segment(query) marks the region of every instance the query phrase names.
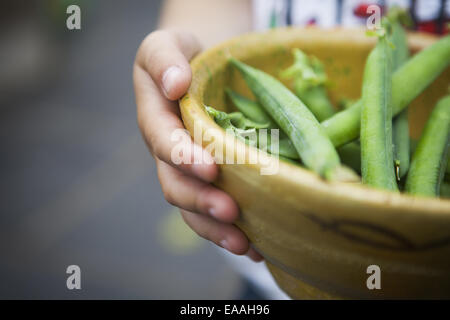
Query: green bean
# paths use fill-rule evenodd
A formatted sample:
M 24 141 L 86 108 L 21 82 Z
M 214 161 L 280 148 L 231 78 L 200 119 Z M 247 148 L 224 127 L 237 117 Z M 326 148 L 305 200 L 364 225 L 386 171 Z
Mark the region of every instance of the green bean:
M 450 62 L 450 35 L 442 38 L 438 41 L 415 55 L 399 68 L 392 76 L 392 107 L 393 115 L 396 115 L 421 93 L 430 84 L 434 81 L 439 74 L 447 68 Z M 328 119 L 321 123 L 327 134 L 335 146 L 339 146 L 356 139 L 359 135 L 360 129 L 362 101 L 360 100 L 350 108 L 337 113 Z
M 367 59 L 364 71 L 362 94 L 363 106 L 361 112 L 361 159 L 362 177 L 363 183 L 376 188 L 385 189 L 394 191 L 398 189 L 396 182 L 392 154 L 392 121 L 391 96 L 392 54 L 392 50 L 389 46 L 386 36 L 382 36 L 378 40 L 376 47 L 372 50 Z
M 447 164 L 448 157 L 447 154 L 449 146 L 450 122 L 450 95 L 440 99 L 433 110 L 427 122 L 412 159 L 410 169 L 407 176 L 406 185 L 406 192 L 414 195 L 435 196 L 439 195 L 440 186 Z
M 308 56 L 297 48 L 293 50 L 294 60 L 294 64 L 281 73 L 282 78 L 294 78 L 294 92 L 309 109 L 314 115 L 318 121 L 322 121 L 332 116 L 335 112 L 334 108 L 329 99 L 326 91 L 325 84 L 327 81 L 323 66 L 317 58 Z
M 409 130 L 408 117 L 408 109 L 406 108 L 398 114 L 393 120 L 392 129 L 393 134 L 394 156 L 394 163 L 396 172 L 397 180 L 400 181 L 400 178 L 404 177 L 408 171 L 410 162 Z M 398 21 L 399 17 L 398 14 L 390 19 L 391 20 L 392 34 L 391 39 L 394 46 L 393 59 L 393 71 L 397 70 L 400 66 L 408 60 L 409 56 L 409 50 L 407 42 L 406 33 L 402 26 Z
M 251 67 L 231 57 L 230 63 L 239 70 L 247 84 L 264 109 L 274 120 L 287 135 L 291 139 L 305 166 L 314 171 L 323 177 L 329 180 L 355 180 L 354 174 L 349 174 L 349 169 L 345 169 L 341 166 L 339 157 L 329 138 L 328 138 L 317 120 L 305 105 L 288 89 L 283 84 L 273 77 L 261 71 Z

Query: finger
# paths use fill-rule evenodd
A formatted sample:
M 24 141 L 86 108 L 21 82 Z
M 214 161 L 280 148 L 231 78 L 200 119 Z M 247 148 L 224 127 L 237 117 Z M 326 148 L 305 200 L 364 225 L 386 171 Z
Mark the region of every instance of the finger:
M 235 254 L 242 255 L 248 252 L 249 246 L 248 240 L 241 230 L 239 230 L 236 226 L 219 222 L 210 217 L 201 215 L 183 210 L 181 210 L 182 217 L 189 227 L 193 230 L 200 236 L 214 243 Z
M 194 143 L 185 129 L 180 118 L 177 104 L 168 100 L 162 96 L 158 89 L 152 80 L 144 70 L 135 66 L 134 75 L 135 91 L 137 107 L 138 123 L 144 139 L 153 155 L 158 158 L 167 163 L 201 179 L 207 181 L 214 181 L 218 173 L 218 169 L 212 156 L 205 150 L 198 145 Z M 182 149 L 183 157 L 180 161 L 177 152 Z
M 254 248 L 250 247 L 247 253 L 246 252 L 246 256 L 250 258 L 252 261 L 256 262 L 260 262 L 264 260 L 264 257 L 255 250 Z
M 239 215 L 239 210 L 237 205 L 233 199 L 227 194 L 211 185 L 183 173 L 160 160 L 157 160 L 158 177 L 161 184 L 165 199 L 174 206 L 193 212 L 197 212 L 206 215 L 208 215 L 220 221 L 230 223 L 236 220 Z
M 159 30 L 150 34 L 143 42 L 137 54 L 137 62 L 140 67 L 147 71 L 158 87 L 169 100 L 178 100 L 187 90 L 190 84 L 191 78 L 191 70 L 189 64 L 189 60 L 201 50 L 201 46 L 195 37 L 189 33 L 175 32 L 164 30 Z

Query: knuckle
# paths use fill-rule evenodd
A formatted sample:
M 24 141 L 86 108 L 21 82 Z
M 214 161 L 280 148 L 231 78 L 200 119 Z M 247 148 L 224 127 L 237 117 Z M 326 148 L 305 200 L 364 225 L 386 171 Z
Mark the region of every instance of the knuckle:
M 204 211 L 205 205 L 205 200 L 208 199 L 210 189 L 209 185 L 205 185 L 200 188 L 200 189 L 196 194 L 194 202 L 194 205 L 197 211 L 202 212 Z
M 161 39 L 167 36 L 167 32 L 163 30 L 156 30 L 147 35 L 144 39 L 142 43 L 142 46 L 147 47 L 153 45 L 153 44 L 158 42 Z
M 146 122 L 138 115 L 138 119 L 137 120 L 139 129 L 141 133 L 141 135 L 145 143 L 152 154 L 156 156 L 156 153 L 154 147 L 156 139 L 157 140 L 152 133 L 152 131 Z
M 160 140 L 160 139 L 159 135 L 149 132 L 147 132 L 147 137 L 148 143 L 150 146 L 154 154 L 159 158 L 163 160 L 165 159 L 164 154 L 164 149 L 163 145 L 164 145 Z
M 147 49 L 155 48 L 160 49 L 162 43 L 166 43 L 169 42 L 174 41 L 177 39 L 176 38 L 173 34 L 173 33 L 167 30 L 159 29 L 161 30 L 158 30 L 154 31 L 146 36 L 143 41 L 141 46 Z
M 212 241 L 207 231 L 206 231 L 202 229 L 200 229 L 192 228 L 195 233 L 200 237 L 207 240 Z
M 173 193 L 169 187 L 167 187 L 163 182 L 162 184 L 162 189 L 163 195 L 166 201 L 170 204 L 176 206 L 176 201 L 174 197 Z
M 152 60 L 155 53 L 159 50 L 161 41 L 170 37 L 170 33 L 165 30 L 157 30 L 152 32 L 145 37 L 141 43 L 139 47 L 137 56 L 140 57 L 139 59 L 144 65 Z
M 194 223 L 193 223 L 192 219 L 190 219 L 189 215 L 196 214 L 198 213 L 193 213 L 180 209 L 181 214 L 184 221 L 189 227 L 189 228 L 194 232 L 200 237 L 207 240 L 214 242 L 211 238 L 209 233 L 207 229 L 199 227 L 199 226 Z

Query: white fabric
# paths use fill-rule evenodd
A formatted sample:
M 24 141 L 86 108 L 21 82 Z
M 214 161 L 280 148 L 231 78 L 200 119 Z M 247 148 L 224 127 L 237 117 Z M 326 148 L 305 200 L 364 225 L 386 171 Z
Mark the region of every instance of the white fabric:
M 278 286 L 263 262 L 259 263 L 255 263 L 245 256 L 238 256 L 220 248 L 220 251 L 224 256 L 226 260 L 231 266 L 236 271 L 244 278 L 250 282 L 261 291 L 262 295 L 268 299 L 273 300 L 291 300 Z

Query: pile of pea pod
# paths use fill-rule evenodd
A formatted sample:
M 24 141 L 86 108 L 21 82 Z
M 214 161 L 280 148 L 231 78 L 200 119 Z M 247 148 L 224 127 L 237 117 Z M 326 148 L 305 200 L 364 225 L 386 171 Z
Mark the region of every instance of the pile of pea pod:
M 276 154 L 283 160 L 306 167 L 329 181 L 359 181 L 371 187 L 398 192 L 402 191 L 413 195 L 441 197 L 450 197 L 450 164 L 448 160 L 450 129 L 450 95 L 442 97 L 435 106 L 418 141 L 410 140 L 408 122 L 408 105 L 436 79 L 450 65 L 450 36 L 443 37 L 432 45 L 410 58 L 406 34 L 398 14 L 383 19 L 383 28 L 374 32 L 378 42 L 367 58 L 364 71 L 361 100 L 344 103 L 345 107 L 339 113 L 330 101 L 327 92 L 328 80 L 322 64 L 317 58 L 308 55 L 298 49 L 293 50 L 294 64 L 280 73 L 280 78 L 293 79 L 293 86 L 290 90 L 274 77 L 231 57 L 229 63 L 240 72 L 256 100 L 251 100 L 227 88 L 225 92 L 238 111 L 227 113 L 206 106 L 207 113 L 224 129 L 230 129 L 235 136 L 247 142 L 245 135 L 263 129 L 279 129 L 279 148 L 275 151 L 270 148 L 270 140 L 263 146 L 257 141 L 252 145 Z

